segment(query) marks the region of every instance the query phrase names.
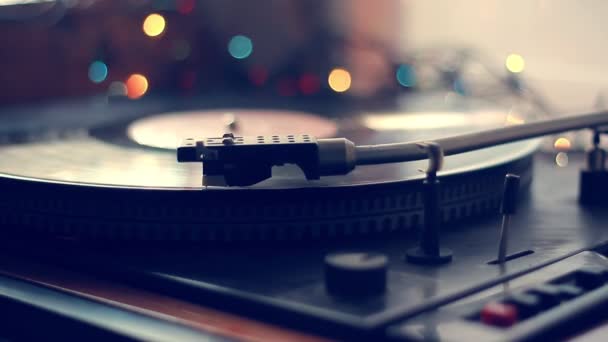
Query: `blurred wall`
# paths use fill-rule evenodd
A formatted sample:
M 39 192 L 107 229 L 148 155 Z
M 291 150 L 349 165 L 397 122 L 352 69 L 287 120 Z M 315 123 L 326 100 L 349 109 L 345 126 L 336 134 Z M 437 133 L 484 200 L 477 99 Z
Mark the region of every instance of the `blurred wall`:
M 570 111 L 591 109 L 599 93 L 608 98 L 608 27 L 606 23 L 608 12 L 608 1 L 602 0 L 404 0 L 408 12 L 407 19 L 402 22 L 403 30 L 408 32 L 407 45 L 414 48 L 445 44 L 454 45 L 463 44 L 478 48 L 498 63 L 511 53 L 518 53 L 525 58 L 526 66 L 524 76 L 561 110 Z

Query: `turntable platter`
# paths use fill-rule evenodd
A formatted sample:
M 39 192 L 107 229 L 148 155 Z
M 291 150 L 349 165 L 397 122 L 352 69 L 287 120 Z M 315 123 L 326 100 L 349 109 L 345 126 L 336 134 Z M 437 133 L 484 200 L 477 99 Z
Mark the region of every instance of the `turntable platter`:
M 37 140 L 0 145 L 0 173 L 8 177 L 98 186 L 170 188 L 201 188 L 200 165 L 176 163 L 174 149 L 184 137 L 217 136 L 232 129 L 239 135 L 310 134 L 320 138 L 343 136 L 361 145 L 399 141 L 437 138 L 499 127 L 509 123 L 509 113 L 487 105 L 483 106 L 469 100 L 466 108 L 456 110 L 447 105 L 433 110 L 423 110 L 428 103 L 434 102 L 432 98 L 415 98 L 412 107 L 389 111 L 363 111 L 357 115 L 342 117 L 314 114 L 301 111 L 269 109 L 220 109 L 153 112 L 125 120 L 115 119 L 109 123 L 86 125 L 79 129 L 80 134 L 57 136 L 41 141 Z M 273 178 L 254 186 L 267 189 L 357 185 L 404 181 L 422 178 L 418 171 L 426 162 L 414 162 L 361 167 L 346 176 L 328 177 L 315 181 L 306 181 L 295 166 L 275 167 Z M 536 142 L 519 142 L 445 158 L 444 174 L 460 173 L 488 168 L 528 156 L 536 147 Z M 101 111 L 99 116 L 104 116 L 112 110 L 110 105 L 107 111 Z M 24 125 L 31 121 L 26 119 Z
M 421 205 L 419 184 L 422 177 L 418 170 L 426 165 L 425 161 L 359 167 L 348 175 L 327 177 L 314 181 L 306 181 L 296 166 L 275 167 L 271 179 L 247 188 L 202 187 L 200 165 L 177 163 L 172 144 L 181 127 L 200 127 L 202 123 L 209 122 L 202 132 L 217 124 L 215 119 L 227 111 L 215 108 L 211 110 L 151 112 L 139 116 L 131 114 L 125 119 L 80 129 L 81 134 L 67 134 L 0 145 L 0 184 L 13 193 L 0 201 L 0 210 L 13 225 L 20 226 L 26 221 L 44 232 L 61 226 L 61 231 L 81 235 L 125 236 L 146 239 L 165 234 L 193 240 L 249 239 L 253 236 L 262 239 L 355 235 L 412 228 L 420 224 Z M 444 186 L 445 220 L 454 221 L 485 214 L 498 208 L 504 174 L 511 171 L 520 174 L 524 185 L 530 182 L 531 156 L 537 147 L 538 141 L 523 141 L 447 157 L 443 172 Z M 288 111 L 248 109 L 229 111 L 238 118 L 242 117 L 242 130 L 249 130 L 248 125 L 262 120 L 272 125 L 281 120 L 280 129 L 290 129 L 285 123 L 294 123 L 294 130 L 312 130 L 322 136 L 345 136 L 359 144 L 371 144 L 380 142 L 428 139 L 495 127 L 504 124 L 507 112 L 479 109 L 470 117 L 485 117 L 485 124 L 465 120 L 467 112 L 445 109 L 428 113 L 452 115 L 456 124 L 439 129 L 420 127 L 413 129 L 387 129 L 369 126 L 369 117 L 375 117 L 376 123 L 386 114 L 392 121 L 396 115 L 409 115 L 410 123 L 420 123 L 425 111 L 390 114 L 363 112 L 349 118 Z M 155 131 L 161 137 L 154 142 Z M 260 130 L 268 129 L 263 125 L 257 125 Z

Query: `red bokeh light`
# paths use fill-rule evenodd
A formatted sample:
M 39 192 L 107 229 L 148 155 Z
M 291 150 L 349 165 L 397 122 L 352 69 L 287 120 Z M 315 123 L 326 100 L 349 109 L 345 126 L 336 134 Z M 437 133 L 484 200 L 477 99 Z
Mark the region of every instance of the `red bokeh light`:
M 268 78 L 268 72 L 264 67 L 258 66 L 254 66 L 249 70 L 249 74 L 248 74 L 250 82 L 256 86 L 260 86 L 264 85 Z
M 196 0 L 177 0 L 177 11 L 181 14 L 186 15 L 191 13 L 194 11 L 196 4 Z
M 301 92 L 306 95 L 310 95 L 316 93 L 320 90 L 320 78 L 313 74 L 305 74 L 300 77 L 298 83 L 298 87 Z

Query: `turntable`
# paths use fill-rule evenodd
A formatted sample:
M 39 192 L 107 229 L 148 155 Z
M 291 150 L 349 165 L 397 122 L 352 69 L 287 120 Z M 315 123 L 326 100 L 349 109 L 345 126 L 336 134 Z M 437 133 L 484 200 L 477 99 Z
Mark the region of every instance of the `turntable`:
M 400 135 L 414 141 L 423 137 L 448 135 L 504 125 L 508 113 L 485 111 L 480 103 L 477 114 L 444 110 L 361 114 L 360 120 L 334 118 L 312 113 L 262 109 L 250 110 L 239 109 L 203 110 L 153 114 L 116 123 L 103 123 L 93 128 L 46 127 L 40 137 L 25 138 L 15 144 L 7 134 L 1 153 L 3 181 L 16 194 L 5 204 L 7 221 L 18 226 L 20 222 L 40 232 L 58 231 L 68 235 L 151 240 L 177 239 L 182 240 L 295 240 L 373 234 L 412 228 L 421 222 L 421 193 L 418 185 L 425 176 L 417 170 L 425 167 L 426 161 L 360 167 L 344 176 L 333 176 L 307 181 L 299 167 L 291 164 L 274 168 L 272 178 L 240 187 L 202 185 L 201 165 L 176 164 L 175 150 L 180 139 L 200 127 L 202 136 L 230 129 L 221 125 L 227 116 L 236 127 L 234 134 L 268 137 L 268 141 L 299 139 L 322 142 L 324 138 L 347 136 L 359 144 L 388 142 Z M 513 172 L 522 175 L 524 187 L 531 181 L 531 155 L 538 145 L 537 141 L 529 141 L 446 158 L 445 179 L 445 220 L 454 221 L 482 215 L 495 211 L 499 205 L 504 173 Z M 413 125 L 411 129 L 379 130 L 372 126 L 396 119 Z M 83 111 L 94 118 L 96 103 L 70 109 L 65 116 L 73 115 L 82 121 Z M 420 108 L 435 101 L 438 96 L 416 99 Z M 444 120 L 445 127 L 429 129 L 423 127 L 436 120 Z M 246 172 L 238 170 L 240 176 L 255 175 L 253 162 L 248 164 Z M 121 116 L 120 105 L 101 108 Z M 285 153 L 313 160 L 303 150 Z M 30 189 L 36 189 L 37 198 L 30 198 Z M 464 99 L 462 106 L 475 106 Z M 266 166 L 261 173 L 272 171 Z
M 78 77 L 58 83 L 57 93 L 78 94 L 74 98 L 36 102 L 25 91 L 1 98 L 27 100 L 0 107 L 0 308 L 6 313 L 0 321 L 0 338 L 10 340 L 177 340 L 312 341 L 335 340 L 412 341 L 508 341 L 548 339 L 582 341 L 606 335 L 608 292 L 607 174 L 603 136 L 607 133 L 608 113 L 600 107 L 585 114 L 560 115 L 523 80 L 511 64 L 505 77 L 499 76 L 469 50 L 424 50 L 398 63 L 382 40 L 333 36 L 322 31 L 319 42 L 307 36 L 284 48 L 302 58 L 277 57 L 271 48 L 266 55 L 253 55 L 266 39 L 262 26 L 257 40 L 241 34 L 226 40 L 230 61 L 216 53 L 216 39 L 223 40 L 226 27 L 195 21 L 202 3 L 182 1 L 149 4 L 158 12 L 151 18 L 146 4 L 128 3 L 129 12 L 103 1 L 87 7 L 60 3 L 15 5 L 9 14 L 0 6 L 1 21 L 19 14 L 22 22 L 54 23 L 46 34 L 65 39 L 63 28 L 82 25 L 76 32 L 87 32 L 84 17 L 98 24 L 117 14 L 113 21 L 131 25 L 131 13 L 143 13 L 143 37 L 126 31 L 123 38 L 151 60 L 139 60 L 140 73 L 123 72 L 134 54 L 123 56 L 113 27 L 100 27 L 99 51 L 87 68 L 87 87 Z M 345 67 L 328 66 L 306 52 L 311 46 L 331 62 L 338 49 Z M 210 3 L 205 18 L 226 15 Z M 313 10 L 301 20 L 314 22 L 320 13 Z M 89 96 L 97 86 L 107 88 L 108 94 Z M 197 45 L 185 47 L 197 33 L 203 37 Z M 213 81 L 232 89 L 210 90 Z M 249 8 L 258 14 L 271 5 Z M 523 69 L 523 59 L 508 62 Z M 391 83 L 380 77 L 389 69 Z M 161 52 L 172 51 L 170 64 Z M 266 57 L 271 68 L 260 67 Z
M 95 100 L 72 102 L 52 109 L 65 120 L 39 124 L 44 127 L 33 128 L 27 114 L 30 108 L 11 110 L 0 153 L 2 155 L 2 230 L 10 244 L 2 267 L 4 276 L 77 297 L 135 307 L 138 314 L 171 317 L 189 329 L 200 330 L 203 321 L 227 311 L 251 318 L 222 317 L 221 322 L 246 320 L 248 338 L 270 333 L 276 339 L 299 337 L 296 332 L 270 326 L 258 326 L 248 318 L 332 338 L 429 338 L 426 328 L 418 328 L 419 317 L 434 316 L 433 310 L 469 301 L 471 295 L 486 288 L 491 299 L 501 294 L 490 290 L 516 276 L 516 284 L 530 276 L 523 276 L 545 264 L 554 265 L 533 273 L 551 283 L 551 277 L 563 270 L 552 263 L 576 270 L 584 265 L 603 266 L 603 258 L 590 252 L 576 254 L 589 244 L 569 237 L 580 234 L 581 225 L 592 246 L 602 241 L 602 211 L 577 205 L 576 169 L 555 170 L 544 154 L 535 155 L 539 141 L 525 139 L 574 128 L 598 127 L 607 120 L 605 113 L 512 124 L 514 114 L 497 111 L 488 103 L 465 98 L 450 108 L 421 109 L 437 102 L 437 95 L 410 95 L 407 109 L 350 113 L 348 122 L 338 115 L 266 107 L 239 109 L 238 107 L 206 109 L 194 98 L 191 103 L 180 102 L 180 110 L 155 112 L 164 106 L 173 107 L 170 97 L 140 102 L 134 111 L 131 103 L 118 102 L 101 105 Z M 522 333 L 517 324 L 499 321 L 505 318 L 475 318 L 495 314 L 479 304 L 465 304 L 466 314 L 453 314 L 450 308 L 445 329 L 460 339 L 461 330 L 490 336 L 533 336 L 541 330 Z M 409 158 L 411 162 L 356 166 L 352 158 L 382 155 L 385 144 L 396 139 L 422 141 L 426 143 L 402 144 L 404 153 L 395 158 Z M 506 218 L 513 216 L 501 256 L 495 253 L 499 234 L 494 218 L 501 205 Z M 516 174 L 525 205 L 513 215 L 521 196 L 502 193 L 505 174 Z M 242 338 L 224 324 L 203 325 L 204 331 Z M 484 322 L 498 319 L 498 326 L 514 326 L 507 335 L 485 331 Z M 589 152 L 589 168 L 601 170 L 601 152 Z M 196 318 L 175 310 L 183 305 L 195 305 Z M 150 306 L 153 300 L 146 296 L 159 296 L 169 307 Z M 146 325 L 134 325 L 135 332 L 120 330 L 120 335 L 149 331 Z M 123 297 L 115 286 L 126 286 L 137 292 Z M 195 137 L 180 146 L 178 137 L 183 131 Z M 204 138 L 219 129 L 233 132 L 220 137 Z M 252 178 L 247 175 L 262 166 L 264 178 Z M 593 194 L 602 181 L 588 180 Z M 79 324 L 92 323 L 77 310 Z M 403 126 L 384 129 L 387 122 L 401 122 Z M 40 309 L 38 300 L 19 299 Z M 532 182 L 533 175 L 557 173 Z M 542 208 L 549 211 L 539 220 L 536 211 Z M 108 286 L 99 284 L 90 277 L 102 277 Z M 98 122 L 100 110 L 112 114 Z M 213 184 L 219 175 L 226 185 Z M 439 319 L 432 329 L 444 327 Z M 318 165 L 329 159 L 329 167 Z M 453 108 L 466 108 L 466 114 Z

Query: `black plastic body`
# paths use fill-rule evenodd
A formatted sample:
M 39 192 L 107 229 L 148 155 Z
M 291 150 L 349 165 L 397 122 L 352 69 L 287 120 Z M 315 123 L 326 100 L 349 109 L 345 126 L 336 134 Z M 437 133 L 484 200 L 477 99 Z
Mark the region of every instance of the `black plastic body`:
M 385 291 L 386 287 L 387 279 L 388 259 L 385 255 L 376 253 L 334 253 L 326 256 L 324 273 L 325 281 L 325 286 L 328 292 L 337 297 L 347 297 L 370 296 L 381 294 Z
M 361 340 L 382 341 L 388 338 L 402 339 L 411 337 L 396 333 L 408 325 L 444 333 L 443 323 L 452 324 L 446 316 L 462 305 L 463 312 L 455 312 L 462 325 L 454 327 L 464 334 L 470 332 L 471 324 L 480 325 L 460 318 L 478 309 L 472 299 L 487 300 L 500 293 L 527 285 L 536 286 L 581 267 L 606 264 L 605 258 L 592 254 L 585 257 L 569 258 L 581 252 L 608 242 L 608 212 L 603 208 L 581 208 L 576 202 L 578 184 L 577 180 L 583 157 L 572 154 L 568 167 L 557 167 L 551 155 L 537 154 L 531 196 L 526 196 L 527 183 L 525 173 L 518 169 L 500 170 L 500 186 L 507 172 L 520 173 L 522 177 L 518 214 L 514 216 L 510 231 L 516 238 L 510 244 L 512 252 L 503 266 L 488 262 L 496 257 L 496 231 L 500 221 L 498 204 L 493 208 L 494 216 L 484 220 L 477 218 L 462 224 L 442 224 L 441 242 L 453 248 L 455 257 L 451 263 L 432 267 L 404 262 L 403 257 L 408 247 L 419 246 L 414 230 L 392 231 L 386 230 L 376 237 L 357 238 L 344 236 L 320 243 L 286 241 L 281 243 L 246 240 L 233 245 L 220 241 L 200 245 L 166 240 L 149 245 L 100 242 L 92 246 L 81 239 L 61 239 L 60 243 L 33 243 L 29 233 L 25 245 L 4 238 L 0 253 L 5 264 L 11 257 L 32 264 L 47 263 L 78 272 L 235 314 L 312 334 L 348 341 Z M 323 259 L 329 252 L 355 250 L 374 251 L 388 256 L 387 290 L 381 295 L 345 298 L 332 295 L 326 291 L 323 276 Z M 493 336 L 507 340 L 515 334 L 521 339 L 562 333 L 565 328 L 584 331 L 586 324 L 560 324 L 550 314 L 535 316 L 510 332 L 503 331 Z M 582 316 L 588 307 L 602 303 L 589 292 L 590 297 L 576 299 L 554 311 L 569 322 Z M 314 189 L 306 201 L 329 197 L 322 189 Z M 444 191 L 450 185 L 451 177 L 447 175 L 440 177 Z M 230 205 L 229 196 L 213 194 L 226 206 Z M 443 209 L 455 201 L 454 195 L 444 197 Z M 452 331 L 435 339 L 456 340 Z M 161 197 L 163 202 L 172 203 L 178 197 Z M 200 197 L 188 197 L 192 202 L 202 206 Z M 206 191 L 190 191 L 191 196 L 201 196 Z M 364 195 L 375 198 L 367 187 Z M 483 180 L 488 174 L 474 174 Z M 246 198 L 260 202 L 259 196 Z M 55 191 L 54 196 L 68 193 Z M 143 194 L 137 201 L 132 202 L 145 201 Z M 38 190 L 38 199 L 45 193 Z
M 182 162 L 203 162 L 203 176 L 222 176 L 227 186 L 246 186 L 255 184 L 271 177 L 272 173 L 272 167 L 287 164 L 294 164 L 299 166 L 308 180 L 320 179 L 318 146 L 315 138 L 307 135 L 236 137 L 227 133 L 222 138 L 205 138 L 200 140 L 186 139 L 177 150 L 177 161 Z
M 515 213 L 517 206 L 518 194 L 520 182 L 520 177 L 514 174 L 507 174 L 505 177 L 504 189 L 503 198 L 501 205 L 501 213 L 504 215 L 511 215 Z
M 429 174 L 423 182 L 424 219 L 424 224 L 420 236 L 420 245 L 407 251 L 406 257 L 407 261 L 418 264 L 441 264 L 451 261 L 452 257 L 452 251 L 446 248 L 441 248 L 440 243 L 440 222 L 441 222 L 439 201 L 440 195 L 440 183 L 435 174 Z
M 509 281 L 485 291 L 485 295 L 476 300 L 468 299 L 457 301 L 438 310 L 388 329 L 393 340 L 425 341 L 436 340 L 469 341 L 471 336 L 477 336 L 484 341 L 520 341 L 561 340 L 565 337 L 572 337 L 594 328 L 599 324 L 605 326 L 608 316 L 603 309 L 608 301 L 608 286 L 606 276 L 608 265 L 603 256 L 590 252 L 583 252 L 515 280 Z M 493 326 L 482 321 L 479 313 L 485 305 L 492 302 L 510 303 L 518 308 L 517 321 L 509 327 Z M 543 291 L 543 287 L 565 288 L 569 287 L 580 290 L 573 296 L 568 296 L 560 290 L 555 294 Z M 594 278 L 592 284 L 586 285 L 586 278 Z M 552 297 L 556 302 L 549 302 L 543 298 Z M 597 269 L 601 273 L 594 274 Z
M 608 204 L 608 171 L 604 170 L 599 170 L 595 171 L 589 170 L 581 170 L 580 176 L 579 203 L 586 205 L 591 205 Z

